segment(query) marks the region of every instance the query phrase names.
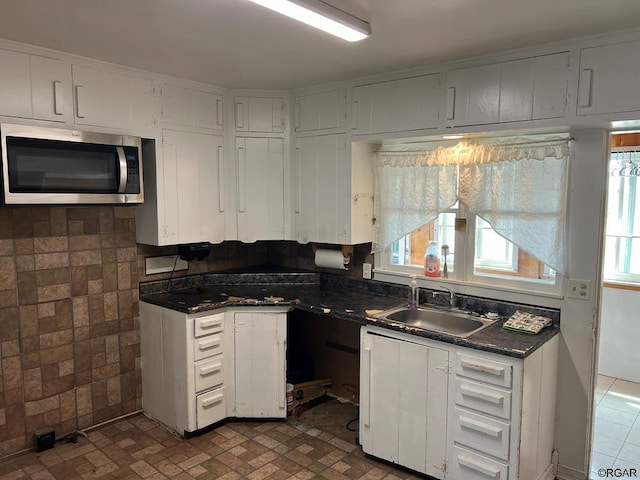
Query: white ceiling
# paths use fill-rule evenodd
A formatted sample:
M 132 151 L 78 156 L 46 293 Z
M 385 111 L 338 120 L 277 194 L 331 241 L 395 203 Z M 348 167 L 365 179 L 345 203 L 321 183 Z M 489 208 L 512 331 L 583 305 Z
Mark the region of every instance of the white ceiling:
M 594 34 L 640 27 L 640 0 L 325 0 L 352 14 L 370 22 L 373 36 L 359 43 L 347 43 L 272 12 L 245 0 L 0 0 L 0 37 L 102 60 L 225 87 L 268 89 L 292 89 L 388 71 L 414 67 Z

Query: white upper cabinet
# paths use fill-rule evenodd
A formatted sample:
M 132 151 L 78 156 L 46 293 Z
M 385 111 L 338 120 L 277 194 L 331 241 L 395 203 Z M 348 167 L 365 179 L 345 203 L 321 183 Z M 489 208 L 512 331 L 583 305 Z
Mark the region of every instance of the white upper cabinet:
M 477 125 L 559 118 L 566 116 L 567 108 L 569 61 L 568 52 L 549 55 L 450 71 L 447 76 L 447 91 L 445 111 L 445 126 L 454 126 Z
M 309 132 L 323 130 L 344 128 L 346 125 L 346 90 L 341 88 L 319 93 L 301 95 L 294 98 L 294 132 Z
M 161 244 L 178 244 L 208 241 L 214 243 L 222 242 L 225 238 L 224 145 L 224 137 L 216 135 L 168 130 L 163 130 L 162 139 L 162 185 L 158 180 L 158 203 L 164 206 L 164 224 L 160 225 Z
M 175 126 L 219 130 L 224 130 L 223 97 L 219 94 L 165 83 L 162 87 L 162 124 Z
M 71 99 L 71 71 L 70 64 L 55 59 L 10 51 L 0 50 L 0 115 L 61 122 L 68 121 L 71 117 L 72 106 Z
M 640 110 L 640 41 L 633 41 L 583 49 L 581 53 L 577 115 L 620 113 Z
M 440 74 L 433 74 L 354 87 L 352 91 L 352 125 L 354 134 L 363 134 L 407 131 L 438 128 L 439 124 L 440 112 L 442 105 L 442 95 Z
M 236 132 L 268 133 L 281 133 L 285 131 L 285 123 L 284 100 L 281 98 L 257 97 L 235 97 L 235 128 Z
M 284 236 L 284 140 L 280 138 L 261 138 L 244 137 L 236 139 L 237 191 L 237 217 L 238 239 L 247 242 L 254 242 L 258 240 L 282 240 Z
M 122 130 L 133 129 L 148 129 L 154 127 L 158 113 L 158 97 L 152 81 L 136 77 L 126 73 L 117 73 L 76 65 L 72 66 L 75 101 L 75 123 L 81 125 L 87 125 L 117 128 Z
M 316 242 L 339 244 L 353 244 L 369 242 L 372 238 L 373 194 L 373 175 L 370 160 L 372 154 L 370 145 L 355 143 L 348 149 L 346 133 L 298 138 L 296 142 L 294 164 L 294 178 L 295 186 L 293 195 L 295 231 L 295 239 L 301 243 Z

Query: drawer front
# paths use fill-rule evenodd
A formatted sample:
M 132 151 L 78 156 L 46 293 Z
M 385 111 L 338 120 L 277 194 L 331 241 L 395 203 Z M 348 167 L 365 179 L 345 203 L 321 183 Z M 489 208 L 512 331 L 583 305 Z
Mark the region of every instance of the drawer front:
M 223 333 L 219 333 L 196 339 L 194 341 L 194 357 L 195 361 L 221 354 L 223 350 Z
M 510 425 L 506 423 L 460 409 L 456 407 L 454 410 L 454 442 L 467 446 L 496 457 L 503 460 L 508 461 L 509 457 L 509 447 Z
M 509 420 L 511 416 L 511 392 L 499 389 L 460 378 L 456 378 L 455 383 L 455 404 Z
M 508 466 L 491 459 L 487 458 L 454 445 L 450 465 L 451 479 L 456 480 L 508 480 Z
M 222 384 L 224 380 L 224 371 L 223 356 L 219 355 L 214 357 L 197 362 L 194 366 L 195 382 L 195 387 L 196 393 L 198 393 Z
M 512 384 L 512 377 L 513 365 L 464 354 L 458 354 L 456 357 L 455 374 L 458 375 L 507 388 L 511 388 Z
M 195 338 L 214 333 L 222 332 L 224 325 L 224 313 L 212 315 L 194 318 L 195 325 L 194 334 Z
M 197 428 L 200 429 L 224 419 L 226 417 L 225 408 L 225 386 L 210 392 L 200 395 L 196 397 L 197 424 Z

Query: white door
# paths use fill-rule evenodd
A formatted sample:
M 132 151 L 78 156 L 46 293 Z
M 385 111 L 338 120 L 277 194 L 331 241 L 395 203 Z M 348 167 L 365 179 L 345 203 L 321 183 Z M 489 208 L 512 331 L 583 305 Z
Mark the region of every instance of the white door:
M 163 167 L 164 185 L 162 198 L 165 206 L 165 228 L 168 241 L 175 237 L 174 243 L 186 243 L 208 241 L 214 243 L 223 242 L 225 233 L 224 196 L 224 163 L 223 136 L 168 130 L 163 130 Z
M 0 86 L 0 115 L 30 118 L 32 115 L 30 62 L 29 55 L 12 51 L 0 50 Z
M 237 171 L 238 237 L 240 241 L 251 242 L 259 240 L 282 240 L 284 236 L 284 140 L 280 138 L 236 138 Z
M 33 118 L 61 122 L 71 119 L 73 105 L 71 91 L 71 66 L 67 63 L 59 60 L 37 56 L 31 56 L 30 60 L 31 66 L 31 81 L 33 112 Z
M 236 132 L 284 133 L 285 126 L 284 103 L 283 98 L 257 97 L 235 97 Z
M 448 351 L 366 333 L 363 340 L 361 377 L 363 381 L 361 388 L 361 436 L 364 452 L 438 478 L 443 478 L 446 455 L 446 419 L 447 413 Z
M 203 128 L 220 130 L 224 129 L 223 106 L 223 99 L 222 95 L 195 89 L 186 88 L 170 84 L 163 84 L 161 95 L 162 123 L 169 125 Z
M 323 130 L 344 127 L 346 124 L 346 93 L 344 89 L 331 90 L 331 91 L 300 96 L 295 98 L 294 105 L 294 128 L 296 132 L 301 132 Z
M 350 181 L 349 174 L 351 162 L 347 155 L 346 134 L 336 134 L 301 138 L 297 140 L 296 151 L 297 184 L 294 193 L 296 220 L 297 239 L 301 242 L 348 243 L 347 235 L 350 200 Z
M 286 380 L 285 354 L 286 350 L 286 313 L 234 313 L 235 387 L 236 416 L 250 418 L 286 418 L 286 402 L 285 398 Z

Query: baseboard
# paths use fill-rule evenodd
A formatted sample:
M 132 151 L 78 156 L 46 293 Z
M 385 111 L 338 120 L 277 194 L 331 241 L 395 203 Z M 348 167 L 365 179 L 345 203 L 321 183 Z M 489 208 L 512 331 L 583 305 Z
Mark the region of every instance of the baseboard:
M 538 478 L 538 480 L 553 480 L 555 479 L 554 472 L 554 468 L 553 464 L 549 464 L 549 465 L 545 470 Z
M 576 470 L 567 466 L 559 465 L 558 467 L 558 471 L 556 475 L 556 480 L 588 480 L 588 474 L 584 472 Z

